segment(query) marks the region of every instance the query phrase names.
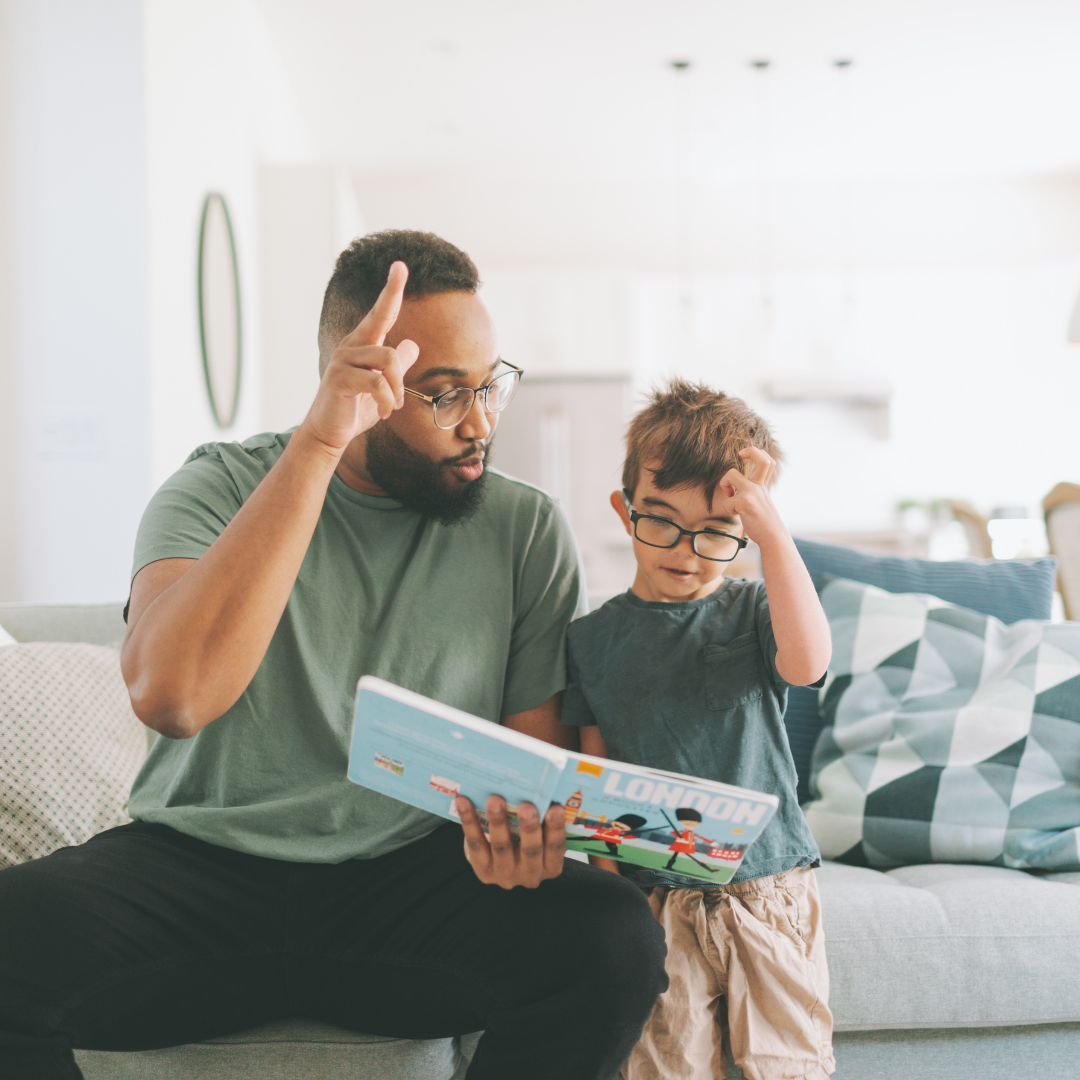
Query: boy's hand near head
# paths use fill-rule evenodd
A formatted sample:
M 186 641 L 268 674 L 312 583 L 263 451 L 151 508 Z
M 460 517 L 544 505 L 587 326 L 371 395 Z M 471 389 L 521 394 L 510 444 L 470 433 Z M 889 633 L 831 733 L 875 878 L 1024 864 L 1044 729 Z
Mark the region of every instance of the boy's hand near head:
M 831 636 L 827 620 L 808 572 L 768 493 L 767 486 L 775 470 L 775 461 L 764 450 L 751 445 L 738 452 L 746 464 L 745 472 L 730 468 L 719 481 L 718 494 L 723 494 L 722 512 L 739 518 L 747 536 L 758 545 L 777 647 L 776 666 L 780 675 L 792 685 L 805 685 L 817 681 L 826 671 L 831 655 Z
M 760 546 L 759 536 L 766 536 L 772 530 L 785 529 L 768 493 L 769 482 L 775 472 L 776 464 L 772 457 L 759 447 L 751 446 L 738 451 L 745 464 L 742 472 L 736 468 L 729 469 L 721 478 L 716 491 L 724 497 L 720 507 L 722 513 L 739 519 L 746 535 Z

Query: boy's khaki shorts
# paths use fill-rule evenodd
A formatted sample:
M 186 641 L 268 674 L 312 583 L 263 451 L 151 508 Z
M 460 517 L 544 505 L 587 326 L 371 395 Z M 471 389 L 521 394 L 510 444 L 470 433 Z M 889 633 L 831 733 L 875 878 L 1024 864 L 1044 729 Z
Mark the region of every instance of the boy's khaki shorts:
M 801 868 L 716 889 L 656 887 L 649 900 L 666 936 L 670 987 L 659 999 L 639 1041 L 622 1071 L 626 1080 L 702 1080 L 727 1076 L 721 1026 L 727 1027 L 731 1056 L 749 1080 L 825 1080 L 835 1069 L 832 1051 L 832 1016 L 828 1006 L 828 979 L 816 878 L 811 868 Z M 726 1008 L 726 1025 L 722 1025 L 721 998 Z

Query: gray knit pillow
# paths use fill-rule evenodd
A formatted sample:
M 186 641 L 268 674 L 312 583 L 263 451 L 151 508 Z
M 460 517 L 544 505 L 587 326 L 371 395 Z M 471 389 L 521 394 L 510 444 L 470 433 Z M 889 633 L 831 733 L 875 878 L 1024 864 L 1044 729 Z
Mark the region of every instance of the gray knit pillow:
M 108 647 L 77 643 L 34 643 L 0 646 L 0 868 L 42 857 L 61 847 L 80 844 L 97 833 L 128 821 L 126 809 L 129 791 L 148 749 L 145 730 L 132 711 L 120 671 L 118 651 Z

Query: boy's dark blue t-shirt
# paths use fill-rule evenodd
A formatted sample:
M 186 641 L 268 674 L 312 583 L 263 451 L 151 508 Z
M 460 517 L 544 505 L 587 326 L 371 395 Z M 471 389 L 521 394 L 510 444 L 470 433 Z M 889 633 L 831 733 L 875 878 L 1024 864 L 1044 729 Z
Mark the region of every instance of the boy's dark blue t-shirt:
M 574 726 L 598 726 L 611 759 L 706 778 L 777 795 L 781 801 L 776 816 L 749 850 L 733 881 L 748 880 L 819 862 L 820 854 L 796 799 L 796 774 L 782 719 L 789 687 L 775 669 L 776 647 L 764 582 L 729 578 L 709 597 L 682 603 L 647 602 L 628 591 L 570 625 L 568 635 L 568 684 L 563 701 L 562 722 Z M 642 885 L 702 886 L 702 882 L 625 864 L 621 871 Z

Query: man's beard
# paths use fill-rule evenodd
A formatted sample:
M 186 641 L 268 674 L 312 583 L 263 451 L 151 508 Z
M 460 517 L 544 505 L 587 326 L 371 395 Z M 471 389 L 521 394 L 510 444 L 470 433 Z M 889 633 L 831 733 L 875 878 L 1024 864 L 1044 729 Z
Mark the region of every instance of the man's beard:
M 476 480 L 453 484 L 448 478 L 448 467 L 457 461 L 476 454 L 478 446 L 458 457 L 437 462 L 409 446 L 387 424 L 379 423 L 368 432 L 366 442 L 366 468 L 371 479 L 389 496 L 408 508 L 445 525 L 456 525 L 471 519 L 479 509 L 485 496 L 488 476 L 486 465 L 491 440 L 481 450 L 485 458 L 485 469 Z

